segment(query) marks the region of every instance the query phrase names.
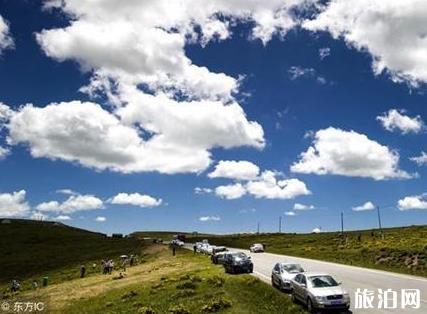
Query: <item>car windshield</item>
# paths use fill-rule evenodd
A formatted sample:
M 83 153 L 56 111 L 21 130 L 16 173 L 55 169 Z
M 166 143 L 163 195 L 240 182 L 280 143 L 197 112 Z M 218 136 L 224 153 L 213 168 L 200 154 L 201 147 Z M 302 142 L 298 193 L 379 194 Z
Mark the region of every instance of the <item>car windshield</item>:
M 248 257 L 243 253 L 241 252 L 237 253 L 234 253 L 232 254 L 233 258 L 238 259 L 244 259 Z
M 313 276 L 309 278 L 314 288 L 329 287 L 339 286 L 338 285 L 338 283 L 330 276 Z
M 284 264 L 286 265 L 282 265 L 283 270 L 284 270 L 289 273 L 297 273 L 304 272 L 304 270 L 300 265 L 296 264 Z

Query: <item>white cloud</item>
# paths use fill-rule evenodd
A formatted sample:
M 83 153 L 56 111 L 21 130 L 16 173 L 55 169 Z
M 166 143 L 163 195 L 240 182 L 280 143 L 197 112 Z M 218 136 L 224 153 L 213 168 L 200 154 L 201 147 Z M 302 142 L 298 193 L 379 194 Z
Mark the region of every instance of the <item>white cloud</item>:
M 43 212 L 57 212 L 66 214 L 73 213 L 79 211 L 83 211 L 90 210 L 99 209 L 103 208 L 103 201 L 100 199 L 92 195 L 72 195 L 67 199 L 61 203 L 57 201 L 52 201 L 40 203 L 36 207 L 37 210 Z
M 388 72 L 394 81 L 406 81 L 416 86 L 419 82 L 427 82 L 427 42 L 425 36 L 427 29 L 425 18 L 427 14 L 427 2 L 423 0 L 409 0 L 405 1 L 397 0 L 378 1 L 366 0 L 333 0 L 326 4 L 322 12 L 312 20 L 306 20 L 302 26 L 313 31 L 329 31 L 334 38 L 342 38 L 350 45 L 363 52 L 367 52 L 372 56 L 374 73 L 378 75 L 384 71 Z
M 78 101 L 67 103 L 51 104 L 43 108 L 39 108 L 28 105 L 12 116 L 9 127 L 10 143 L 15 145 L 21 143 L 28 144 L 32 156 L 77 162 L 82 165 L 100 170 L 108 169 L 124 173 L 150 171 L 158 171 L 163 173 L 198 172 L 208 167 L 211 161 L 209 149 L 220 146 L 228 148 L 245 145 L 263 148 L 263 132 L 259 124 L 246 121 L 243 110 L 236 104 L 223 105 L 219 102 L 187 103 L 176 103 L 165 98 L 166 103 L 144 103 L 146 107 L 140 107 L 141 103 L 121 108 L 120 115 L 126 121 L 126 125 L 115 115 L 92 103 L 82 103 Z M 144 141 L 137 127 L 132 124 L 137 122 L 154 133 L 148 141 Z M 147 96 L 151 99 L 158 101 L 160 99 Z M 147 113 L 147 105 L 151 108 Z
M 322 60 L 330 55 L 330 53 L 331 49 L 328 47 L 323 47 L 325 48 L 320 48 L 319 51 L 319 56 L 321 60 Z
M 26 195 L 26 190 L 21 190 L 16 192 L 10 193 L 0 193 L 0 217 L 22 217 L 27 215 L 30 211 L 30 207 L 25 199 Z
M 408 196 L 403 198 L 398 201 L 398 208 L 402 211 L 414 209 L 427 209 L 427 200 L 425 195 L 418 195 L 414 196 Z
M 427 165 L 427 154 L 423 151 L 422 151 L 420 156 L 415 157 L 411 157 L 410 160 L 414 162 L 419 166 Z
M 410 178 L 413 176 L 404 171 L 399 169 L 399 153 L 370 139 L 366 135 L 351 131 L 345 131 L 340 129 L 329 127 L 329 128 L 320 130 L 315 133 L 313 142 L 306 152 L 303 152 L 299 161 L 294 163 L 291 167 L 291 172 L 302 173 L 311 173 L 321 175 L 331 174 L 347 176 L 362 177 L 368 177 L 378 180 L 384 180 L 394 178 Z
M 57 193 L 68 195 L 76 195 L 80 194 L 70 189 L 58 189 L 60 190 L 56 190 L 56 194 Z
M 195 194 L 209 194 L 213 192 L 214 191 L 210 188 L 206 188 L 196 187 L 194 190 Z
M 222 198 L 229 199 L 237 199 L 241 197 L 246 194 L 246 192 L 245 188 L 242 184 L 238 183 L 234 183 L 236 184 L 225 185 L 216 187 L 215 190 L 216 195 L 217 195 Z
M 352 210 L 355 211 L 368 211 L 373 210 L 375 209 L 375 205 L 370 201 L 366 201 L 363 205 L 353 207 Z
M 313 229 L 312 232 L 313 233 L 321 233 L 322 232 L 321 228 L 317 228 L 317 227 Z
M 4 159 L 5 158 L 10 154 L 10 150 L 9 148 L 1 147 L 0 145 L 0 160 Z
M 76 162 L 89 167 L 125 172 L 159 171 L 163 173 L 198 172 L 205 170 L 211 162 L 210 150 L 218 147 L 229 148 L 243 146 L 263 148 L 265 144 L 263 130 L 258 123 L 248 120 L 242 108 L 233 95 L 238 92 L 241 76 L 233 77 L 224 73 L 216 73 L 201 65 L 195 65 L 186 54 L 185 47 L 189 42 L 204 45 L 213 40 L 225 40 L 231 36 L 232 26 L 238 21 L 250 22 L 253 26 L 251 38 L 261 39 L 265 43 L 275 34 L 282 36 L 297 23 L 293 10 L 298 5 L 305 4 L 306 0 L 230 1 L 226 0 L 212 1 L 208 3 L 192 0 L 175 3 L 167 0 L 149 1 L 129 1 L 124 4 L 109 0 L 98 3 L 66 0 L 46 2 L 45 7 L 57 7 L 71 18 L 66 27 L 40 31 L 35 37 L 46 55 L 58 61 L 71 60 L 78 62 L 83 70 L 92 74 L 90 84 L 81 89 L 92 97 L 104 94 L 114 106 L 111 113 L 100 113 L 101 108 L 74 120 L 81 120 L 82 133 L 91 134 L 96 126 L 90 117 L 96 116 L 104 140 L 93 147 L 92 137 L 88 143 L 94 150 L 82 152 L 79 148 L 82 140 L 72 132 L 63 132 L 69 147 L 64 150 L 64 141 L 43 137 L 49 150 L 40 155 L 50 158 L 58 158 Z M 27 143 L 34 155 L 34 139 L 29 140 L 27 135 L 20 140 Z M 51 119 L 60 120 L 56 125 L 63 125 L 64 119 L 57 116 Z M 121 143 L 115 143 L 118 137 Z
M 419 115 L 412 118 L 406 115 L 404 115 L 405 111 L 403 110 L 392 109 L 382 115 L 377 117 L 377 120 L 381 122 L 382 126 L 387 130 L 391 132 L 397 130 L 401 131 L 402 134 L 413 133 L 418 133 L 422 131 L 424 127 L 424 123 Z
M 295 80 L 301 78 L 310 78 L 314 79 L 319 83 L 323 85 L 327 83 L 327 80 L 323 77 L 319 75 L 318 75 L 316 70 L 312 68 L 306 68 L 299 66 L 290 66 L 292 67 L 288 70 L 289 76 L 291 80 Z
M 227 161 L 221 160 L 215 167 L 214 171 L 208 174 L 208 178 L 226 178 L 238 180 L 252 180 L 256 178 L 259 173 L 259 167 L 251 162 L 247 161 Z
M 256 209 L 255 208 L 251 208 L 249 209 L 243 209 L 239 210 L 239 213 L 243 214 L 254 213 L 256 212 Z
M 286 211 L 284 214 L 287 216 L 296 216 L 296 213 L 293 211 Z
M 311 210 L 316 208 L 312 205 L 307 205 L 299 203 L 295 203 L 293 209 L 296 210 Z
M 0 130 L 3 126 L 3 122 L 4 123 L 9 120 L 9 119 L 12 115 L 13 114 L 13 110 L 7 105 L 1 102 L 0 103 Z
M 105 222 L 107 220 L 106 217 L 101 216 L 97 216 L 95 219 L 96 222 Z
M 156 199 L 148 195 L 142 195 L 138 193 L 120 193 L 116 195 L 109 201 L 112 204 L 130 205 L 142 207 L 142 208 L 147 207 L 156 207 L 162 204 L 162 199 Z
M 64 221 L 71 220 L 71 217 L 67 215 L 57 215 L 59 216 L 55 217 L 55 220 Z
M 218 216 L 201 216 L 203 217 L 199 217 L 199 221 L 205 222 L 212 221 L 219 221 L 222 219 Z
M 307 195 L 311 194 L 304 182 L 294 178 L 288 179 L 279 180 L 276 178 L 277 174 L 272 171 L 267 170 L 263 172 L 257 180 L 248 182 L 246 186 L 248 192 L 257 198 L 278 199 L 291 199 L 303 195 Z
M 5 20 L 0 14 L 0 55 L 5 49 L 9 49 L 14 47 L 14 43 L 13 39 L 10 34 L 9 25 Z

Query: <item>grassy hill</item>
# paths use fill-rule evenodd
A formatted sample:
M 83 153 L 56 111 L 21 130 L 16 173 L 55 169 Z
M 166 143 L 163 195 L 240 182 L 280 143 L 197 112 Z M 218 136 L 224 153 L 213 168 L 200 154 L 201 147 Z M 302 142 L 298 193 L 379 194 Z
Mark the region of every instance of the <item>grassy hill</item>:
M 87 267 L 93 263 L 99 264 L 102 258 L 112 258 L 122 254 L 141 253 L 142 243 L 139 239 L 132 238 L 116 239 L 108 238 L 103 234 L 88 231 L 68 226 L 60 223 L 25 220 L 12 220 L 8 224 L 0 223 L 0 263 L 1 267 L 0 286 L 4 285 L 12 279 L 24 280 L 33 278 L 39 280 L 41 276 L 50 275 L 50 282 L 59 281 L 64 278 L 72 278 L 78 276 L 80 264 L 85 263 Z
M 277 233 L 263 234 L 235 234 L 231 235 L 191 237 L 188 241 L 199 241 L 204 238 L 208 238 L 212 244 L 248 249 L 252 243 L 265 243 L 268 252 L 316 259 L 384 270 L 423 276 L 427 277 L 427 226 L 412 226 L 408 227 L 383 229 L 384 238 L 377 230 L 369 230 L 346 232 L 343 237 L 339 232 L 331 232 L 315 234 L 281 234 Z

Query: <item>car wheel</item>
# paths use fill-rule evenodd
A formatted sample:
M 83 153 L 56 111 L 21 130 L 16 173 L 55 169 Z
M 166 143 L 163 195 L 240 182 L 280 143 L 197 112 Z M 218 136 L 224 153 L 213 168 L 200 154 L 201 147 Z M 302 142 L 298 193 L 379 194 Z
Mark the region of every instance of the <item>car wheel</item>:
M 308 298 L 307 301 L 307 309 L 309 313 L 315 313 L 315 308 L 314 310 L 313 304 L 310 298 Z

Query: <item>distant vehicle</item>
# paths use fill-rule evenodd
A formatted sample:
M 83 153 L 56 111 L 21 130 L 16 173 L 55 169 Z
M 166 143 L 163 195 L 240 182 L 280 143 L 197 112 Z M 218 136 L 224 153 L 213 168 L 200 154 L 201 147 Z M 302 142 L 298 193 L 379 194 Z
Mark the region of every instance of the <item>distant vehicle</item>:
M 174 245 L 181 247 L 183 247 L 185 243 L 182 241 L 178 239 L 175 239 L 171 241 L 171 244 Z
M 259 243 L 257 243 L 250 246 L 250 252 L 254 253 L 263 252 L 264 252 L 264 245 Z
M 211 261 L 215 264 L 224 264 L 224 261 L 227 253 L 231 253 L 230 252 L 224 251 L 222 252 L 216 252 L 215 254 L 211 255 Z
M 338 309 L 347 311 L 350 307 L 350 297 L 348 293 L 331 275 L 323 273 L 300 273 L 295 276 L 291 283 L 292 285 L 292 297 L 293 301 L 297 300 L 303 302 L 307 307 L 309 312 L 314 312 L 318 310 L 331 310 Z
M 222 246 L 215 246 L 213 253 L 215 253 L 224 252 L 228 250 L 226 247 Z
M 216 248 L 216 246 L 214 245 L 207 245 L 206 248 L 205 253 L 209 255 L 212 255 L 214 252 Z
M 304 272 L 304 270 L 299 264 L 293 263 L 276 263 L 272 271 L 271 278 L 272 285 L 282 290 L 286 290 L 288 291 L 292 290 L 291 281 L 297 274 Z
M 223 264 L 226 272 L 229 273 L 240 273 L 238 272 L 252 273 L 253 271 L 253 264 L 250 258 L 245 253 L 241 252 L 235 252 L 233 253 L 229 253 L 225 254 L 224 260 Z
M 203 238 L 202 243 L 207 244 L 210 242 L 206 239 L 204 239 Z

